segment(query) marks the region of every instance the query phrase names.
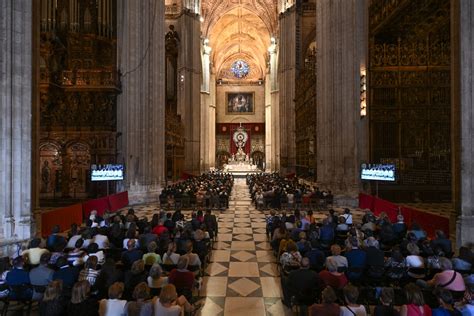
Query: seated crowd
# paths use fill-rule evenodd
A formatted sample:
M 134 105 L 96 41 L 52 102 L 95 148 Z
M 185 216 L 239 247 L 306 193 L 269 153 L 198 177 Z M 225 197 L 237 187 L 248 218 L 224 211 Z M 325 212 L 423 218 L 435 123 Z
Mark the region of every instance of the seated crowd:
M 159 196 L 160 204 L 163 208 L 171 209 L 175 208 L 177 209 L 199 207 L 215 209 L 220 209 L 222 210 L 228 208 L 228 201 L 232 188 L 234 179 L 231 174 L 215 172 L 210 172 L 197 177 L 193 177 L 166 187 Z
M 163 211 L 155 213 L 150 221 L 146 218 L 138 218 L 132 208 L 126 215 L 105 213 L 102 218 L 93 210 L 85 226 L 81 228 L 74 224 L 66 237 L 58 232 L 60 227 L 56 226 L 46 240 L 35 238 L 30 241 L 28 248 L 10 262 L 9 258 L 0 261 L 0 298 L 4 303 L 4 311 L 9 308 L 8 304 L 13 301 L 29 303 L 33 301 L 39 302 L 40 315 L 52 316 L 57 315 L 141 315 L 180 315 L 182 311 L 193 313 L 199 306 L 191 304 L 196 297 L 192 295 L 200 288 L 202 272 L 208 262 L 213 240 L 218 231 L 217 219 L 210 209 L 193 212 L 190 220 L 186 220 L 179 209 L 168 213 Z M 223 185 L 227 188 L 228 176 L 213 175 L 200 178 L 212 182 L 216 190 Z
M 319 187 L 314 188 L 308 185 L 300 184 L 297 178 L 289 179 L 282 177 L 277 173 L 261 173 L 257 174 L 249 174 L 247 177 L 247 184 L 249 185 L 251 197 L 257 208 L 261 210 L 270 208 L 275 209 L 291 209 L 308 208 L 312 206 L 325 206 L 332 203 L 333 197 L 331 191 L 320 191 Z
M 439 229 L 432 240 L 415 222 L 409 230 L 402 215 L 398 215 L 396 223 L 392 223 L 386 214 L 382 213 L 377 217 L 368 210 L 360 223 L 354 223 L 350 209 L 346 209 L 340 214 L 331 209 L 322 221 L 317 221 L 312 210 L 304 211 L 297 209 L 293 211 L 283 211 L 278 214 L 272 209 L 267 219 L 267 230 L 275 255 L 278 259 L 282 276 L 283 303 L 287 306 L 309 306 L 309 315 L 368 315 L 369 306 L 375 306 L 374 315 L 474 315 L 474 276 L 472 268 L 474 261 L 474 254 L 470 247 L 461 247 L 455 256 L 451 240 Z

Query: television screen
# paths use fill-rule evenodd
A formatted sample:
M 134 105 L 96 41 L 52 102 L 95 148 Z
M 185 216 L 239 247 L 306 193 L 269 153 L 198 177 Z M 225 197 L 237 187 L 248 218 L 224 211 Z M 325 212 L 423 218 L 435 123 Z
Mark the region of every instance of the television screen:
M 395 164 L 362 164 L 361 169 L 361 180 L 369 180 L 390 181 L 395 181 Z
M 91 164 L 91 181 L 101 181 L 124 180 L 124 166 L 121 164 Z

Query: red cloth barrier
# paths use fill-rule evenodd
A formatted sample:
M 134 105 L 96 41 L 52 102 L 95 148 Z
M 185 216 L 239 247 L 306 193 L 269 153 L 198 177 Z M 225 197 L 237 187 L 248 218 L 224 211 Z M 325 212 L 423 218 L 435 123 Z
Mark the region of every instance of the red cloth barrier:
M 110 210 L 109 200 L 108 196 L 105 197 L 88 201 L 84 203 L 83 204 L 83 210 L 84 218 L 89 218 L 89 216 L 92 210 L 96 210 L 98 215 L 102 216 L 106 210 Z
M 373 208 L 373 204 L 374 198 L 373 196 L 361 193 L 359 195 L 359 208 L 364 209 L 368 209 L 372 210 Z
M 129 204 L 128 191 L 124 191 L 113 195 L 108 196 L 110 208 L 110 211 L 114 212 L 120 209 L 125 207 Z
M 47 212 L 41 213 L 41 232 L 43 237 L 48 236 L 50 233 L 54 225 L 59 225 L 62 232 L 70 228 L 70 225 L 74 223 L 81 224 L 83 219 L 83 215 L 82 204 L 76 204 L 63 208 L 57 209 Z
M 425 212 L 416 209 L 412 209 L 412 222 L 415 222 L 420 225 L 422 229 L 426 231 L 428 236 L 432 238 L 435 236 L 435 231 L 439 229 L 443 230 L 443 232 L 449 237 L 449 218 L 444 217 Z
M 359 196 L 359 208 L 365 209 L 369 209 L 377 216 L 384 212 L 388 215 L 391 221 L 395 223 L 399 207 L 401 213 L 404 217 L 405 222 L 409 227 L 414 222 L 418 223 L 427 233 L 429 237 L 433 237 L 435 230 L 439 229 L 443 230 L 449 237 L 449 218 L 433 214 L 419 210 L 405 207 L 401 207 L 393 203 L 376 197 L 361 193 Z
M 392 222 L 396 221 L 396 218 L 398 214 L 398 206 L 395 204 L 385 200 L 377 198 L 374 198 L 373 211 L 374 214 L 378 216 L 383 212 L 387 214 L 389 218 Z

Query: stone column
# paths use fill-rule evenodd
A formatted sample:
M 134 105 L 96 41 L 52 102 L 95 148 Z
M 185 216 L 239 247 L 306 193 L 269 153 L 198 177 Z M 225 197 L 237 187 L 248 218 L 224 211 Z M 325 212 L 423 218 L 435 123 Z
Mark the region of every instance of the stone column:
M 367 68 L 368 32 L 367 24 L 368 4 L 365 0 L 318 0 L 316 12 L 317 26 L 317 99 L 317 180 L 322 188 L 332 190 L 338 200 L 344 204 L 356 204 L 361 183 L 359 179 L 360 163 L 368 160 L 368 117 L 361 119 L 360 114 L 360 71 Z
M 295 171 L 296 157 L 295 120 L 295 97 L 296 63 L 296 30 L 297 16 L 296 7 L 293 6 L 280 15 L 280 35 L 278 43 L 279 47 L 278 82 L 279 92 L 279 109 L 277 114 L 279 119 L 279 127 L 280 138 L 279 157 L 280 173 L 285 174 Z
M 201 138 L 200 143 L 201 147 L 202 159 L 201 170 L 209 170 L 210 166 L 210 160 L 211 156 L 215 156 L 215 152 L 210 151 L 210 136 L 211 124 L 215 124 L 216 121 L 212 119 L 210 111 L 211 101 L 211 95 L 210 86 L 211 82 L 210 77 L 210 57 L 211 49 L 208 45 L 208 40 L 204 39 L 201 46 L 202 69 L 201 92 Z M 211 121 L 215 122 L 211 123 Z
M 265 166 L 266 170 L 272 170 L 273 165 L 272 164 L 272 136 L 273 132 L 272 117 L 272 107 L 271 88 L 272 82 L 270 74 L 267 73 L 265 83 Z
M 457 225 L 457 240 L 458 246 L 464 245 L 469 242 L 472 243 L 474 234 L 474 139 L 474 41 L 473 33 L 474 27 L 474 3 L 470 0 L 456 0 L 452 7 L 453 11 L 452 15 L 453 27 L 455 28 L 453 42 L 459 44 L 454 49 L 457 56 L 453 60 L 453 67 L 455 67 L 455 75 L 458 82 L 459 105 L 453 104 L 454 107 L 459 107 L 455 120 L 458 120 L 460 136 L 460 152 L 459 156 L 460 168 L 460 216 Z
M 156 201 L 165 178 L 165 71 L 165 56 L 164 37 L 165 33 L 164 14 L 164 2 L 151 0 L 132 1 L 120 0 L 118 4 L 118 37 L 118 62 L 121 73 L 122 92 L 118 98 L 117 131 L 120 135 L 118 139 L 119 161 L 125 163 L 126 173 L 122 188 L 129 191 L 130 201 L 134 204 L 151 201 Z
M 32 96 L 32 1 L 26 0 L 1 0 L 0 5 L 0 189 L 0 214 L 2 218 L 0 222 L 0 247 L 11 241 L 30 238 L 32 230 L 32 207 L 31 203 L 32 191 Z
M 208 114 L 208 154 L 209 158 L 208 163 L 208 168 L 212 167 L 216 167 L 216 162 L 215 164 L 216 158 L 216 79 L 214 74 L 211 74 L 210 79 L 210 87 L 209 102 L 207 106 Z
M 185 146 L 184 171 L 191 174 L 198 175 L 201 171 L 203 161 L 200 152 L 201 147 L 200 143 L 201 139 L 201 108 L 200 103 L 201 77 L 202 73 L 200 50 L 201 41 L 200 38 L 201 32 L 200 27 L 200 23 L 198 15 L 188 10 L 183 10 L 177 21 L 180 40 L 178 63 L 178 112 L 181 116 L 184 127 Z

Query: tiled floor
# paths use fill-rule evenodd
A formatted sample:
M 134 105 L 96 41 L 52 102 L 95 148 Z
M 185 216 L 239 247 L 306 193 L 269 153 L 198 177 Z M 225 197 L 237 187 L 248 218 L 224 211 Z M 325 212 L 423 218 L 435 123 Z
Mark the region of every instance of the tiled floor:
M 215 244 L 210 263 L 206 270 L 201 293 L 204 306 L 199 315 L 288 315 L 292 314 L 280 303 L 281 295 L 280 280 L 276 263 L 265 233 L 265 213 L 255 210 L 251 202 L 248 192 L 248 188 L 243 179 L 236 179 L 231 197 L 229 209 L 219 215 L 219 229 L 218 240 Z
M 265 218 L 268 211 L 264 212 L 259 211 L 252 205 L 245 179 L 236 179 L 234 185 L 230 199 L 229 209 L 218 214 L 219 233 L 211 257 L 211 262 L 206 268 L 200 295 L 200 301 L 204 304 L 198 315 L 207 316 L 229 315 L 233 316 L 243 315 L 247 316 L 274 315 L 292 315 L 291 311 L 286 308 L 281 302 L 281 288 L 279 274 L 275 259 L 266 235 L 266 223 Z M 137 216 L 141 218 L 145 216 L 150 219 L 154 213 L 159 210 L 159 205 L 149 204 L 134 207 Z M 186 217 L 190 217 L 190 211 L 182 211 Z

